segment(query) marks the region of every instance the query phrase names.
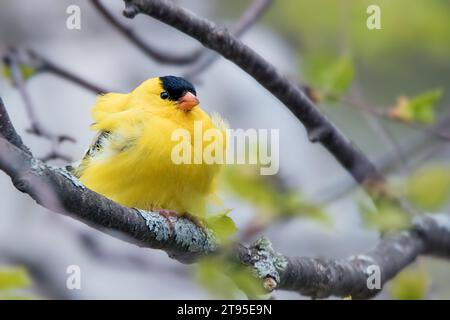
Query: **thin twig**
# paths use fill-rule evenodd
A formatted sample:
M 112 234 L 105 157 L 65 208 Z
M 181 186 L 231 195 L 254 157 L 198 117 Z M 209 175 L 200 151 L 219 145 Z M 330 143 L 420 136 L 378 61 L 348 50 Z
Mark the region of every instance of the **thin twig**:
M 92 92 L 96 94 L 102 94 L 110 91 L 87 80 L 64 68 L 59 66 L 35 51 L 30 49 L 18 50 L 16 48 L 12 48 L 8 51 L 12 51 L 16 52 L 15 57 L 17 64 L 25 65 L 33 69 L 36 74 L 47 72 L 53 74 L 66 80 L 82 87 L 87 90 Z M 9 53 L 3 55 L 4 58 L 8 59 L 7 56 Z
M 43 157 L 43 161 L 55 159 L 59 159 L 70 162 L 71 158 L 63 154 L 59 150 L 60 144 L 65 141 L 76 142 L 74 138 L 68 135 L 59 134 L 54 134 L 43 125 L 36 113 L 24 81 L 17 58 L 17 54 L 15 50 L 10 50 L 9 53 L 4 56 L 4 63 L 8 66 L 10 70 L 12 83 L 17 89 L 23 100 L 26 112 L 32 126 L 26 131 L 51 142 L 51 150 L 47 155 Z
M 324 204 L 330 203 L 344 196 L 356 188 L 358 184 L 345 177 L 340 177 L 340 178 L 332 182 L 328 185 L 317 192 L 317 196 L 313 197 L 314 201 Z M 410 157 L 424 147 L 428 147 L 438 143 L 448 145 L 445 140 L 440 139 L 436 142 L 435 135 L 429 132 L 416 134 L 406 142 L 402 143 L 401 149 L 404 157 Z M 389 152 L 379 157 L 376 161 L 377 167 L 385 173 L 390 172 L 394 168 L 397 161 L 397 155 L 391 152 Z M 448 128 L 450 121 L 450 113 L 442 116 L 440 120 L 431 128 L 433 132 L 439 132 Z
M 102 94 L 110 91 L 83 78 L 64 68 L 59 66 L 35 51 L 30 49 L 25 51 L 27 52 L 29 59 L 28 64 L 33 67 L 39 72 L 48 72 L 60 77 L 66 80 L 76 84 L 96 94 Z
M 403 171 L 406 171 L 407 165 L 407 160 L 402 151 L 399 144 L 380 118 L 373 115 L 360 110 L 363 116 L 372 128 L 385 143 L 388 146 L 393 150 L 393 154 L 396 156 L 398 164 Z M 363 90 L 359 82 L 355 82 L 353 86 L 354 88 L 350 94 L 353 101 L 360 101 L 360 104 L 367 104 Z
M 412 122 L 403 121 L 399 119 L 394 118 L 390 116 L 388 110 L 384 108 L 377 107 L 373 107 L 364 102 L 354 100 L 349 97 L 342 97 L 341 100 L 344 104 L 350 106 L 359 110 L 373 115 L 379 117 L 386 119 L 390 121 L 406 125 L 415 129 L 430 133 L 436 137 L 450 143 L 450 133 L 445 132 L 437 130 L 434 128 L 425 126 Z
M 138 37 L 135 32 L 124 24 L 112 14 L 106 8 L 99 0 L 91 0 L 92 4 L 103 17 L 117 30 L 121 33 L 132 43 L 136 46 L 148 56 L 161 63 L 184 65 L 193 63 L 199 59 L 203 52 L 203 48 L 199 48 L 187 54 L 182 54 L 176 55 L 168 51 L 162 51 L 150 45 Z

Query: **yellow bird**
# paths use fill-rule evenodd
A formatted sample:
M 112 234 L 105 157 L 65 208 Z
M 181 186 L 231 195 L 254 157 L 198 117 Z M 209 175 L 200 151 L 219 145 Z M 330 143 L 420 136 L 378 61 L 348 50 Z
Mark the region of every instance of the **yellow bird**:
M 194 122 L 200 122 L 203 130 L 214 128 L 224 132 L 224 122 L 218 117 L 214 122 L 209 115 L 200 108 L 195 89 L 191 83 L 181 77 L 166 76 L 146 80 L 129 94 L 111 93 L 100 96 L 91 111 L 95 122 L 91 127 L 98 132 L 92 144 L 82 160 L 71 171 L 87 187 L 125 206 L 148 210 L 158 210 L 175 211 L 181 214 L 190 214 L 197 218 L 204 218 L 206 206 L 209 198 L 214 198 L 216 179 L 222 165 L 217 163 L 211 164 L 175 164 L 172 158 L 172 151 L 177 142 L 172 139 L 173 132 L 178 129 L 185 129 L 194 138 Z M 220 147 L 224 149 L 226 143 L 224 138 Z

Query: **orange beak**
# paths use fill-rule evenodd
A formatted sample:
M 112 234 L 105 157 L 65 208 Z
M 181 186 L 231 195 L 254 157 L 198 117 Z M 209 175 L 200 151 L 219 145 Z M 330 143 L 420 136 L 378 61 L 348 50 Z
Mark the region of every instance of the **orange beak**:
M 188 91 L 179 99 L 178 98 L 177 104 L 178 108 L 184 111 L 189 111 L 199 104 L 199 101 L 195 95 Z

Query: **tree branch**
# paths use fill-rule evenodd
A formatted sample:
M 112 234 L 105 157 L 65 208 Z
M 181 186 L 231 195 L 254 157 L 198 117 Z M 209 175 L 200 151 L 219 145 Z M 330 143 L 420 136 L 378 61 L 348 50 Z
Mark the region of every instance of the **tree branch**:
M 230 32 L 237 37 L 241 37 L 248 29 L 256 23 L 267 10 L 273 2 L 273 0 L 254 0 L 248 8 L 244 12 L 241 16 L 237 23 L 231 28 Z M 193 81 L 197 79 L 199 75 L 211 66 L 220 56 L 216 53 L 210 52 L 202 62 L 195 66 L 184 74 L 184 77 Z
M 383 183 L 384 179 L 367 157 L 326 118 L 300 89 L 277 71 L 274 66 L 241 42 L 225 29 L 217 27 L 214 23 L 199 17 L 187 10 L 168 1 L 158 0 L 125 0 L 124 16 L 132 18 L 139 13 L 143 13 L 170 25 L 175 28 L 198 40 L 205 46 L 217 52 L 234 63 L 250 75 L 288 107 L 291 112 L 302 122 L 306 129 L 311 142 L 320 142 L 359 183 L 366 186 Z
M 430 254 L 450 259 L 450 215 L 446 214 L 423 215 L 416 219 L 411 230 L 395 235 L 388 236 L 381 240 L 374 249 L 365 254 L 337 260 L 317 258 L 285 258 L 274 252 L 268 243 L 261 240 L 248 250 L 247 256 L 257 255 L 262 259 L 259 263 L 271 266 L 282 265 L 277 270 L 274 277 L 280 277 L 277 281 L 279 289 L 298 291 L 303 295 L 315 298 L 325 298 L 333 295 L 341 297 L 352 296 L 353 299 L 365 299 L 375 296 L 381 289 L 384 284 L 417 258 L 420 254 Z M 381 278 L 380 287 L 372 289 L 367 285 L 368 277 L 372 274 L 374 265 L 379 270 Z M 246 261 L 244 256 L 241 260 Z
M 2 99 L 0 97 L 0 135 L 4 138 L 10 143 L 16 147 L 20 149 L 25 153 L 32 156 L 31 151 L 24 145 L 22 140 L 16 131 L 10 119 Z
M 0 99 L 0 169 L 10 176 L 15 187 L 22 192 L 29 194 L 39 204 L 55 212 L 70 216 L 96 229 L 140 246 L 150 248 L 164 250 L 171 257 L 183 263 L 195 262 L 198 257 L 214 253 L 219 249 L 219 245 L 211 231 L 203 229 L 188 219 L 176 216 L 164 217 L 159 212 L 149 212 L 124 207 L 86 188 L 65 170 L 49 166 L 34 157 L 24 145 L 16 132 Z M 235 255 L 239 262 L 249 266 L 262 281 L 266 290 L 294 290 L 311 297 L 324 298 L 331 295 L 342 296 L 350 295 L 354 298 L 370 298 L 380 291 L 367 288 L 368 266 L 375 265 L 379 267 L 381 274 L 381 285 L 389 280 L 422 253 L 450 259 L 450 216 L 442 214 L 421 216 L 416 219 L 411 230 L 382 239 L 376 248 L 366 254 L 341 260 L 334 260 L 302 257 L 298 258 L 287 257 L 274 251 L 269 241 L 263 238 L 248 248 L 242 245 L 235 245 Z

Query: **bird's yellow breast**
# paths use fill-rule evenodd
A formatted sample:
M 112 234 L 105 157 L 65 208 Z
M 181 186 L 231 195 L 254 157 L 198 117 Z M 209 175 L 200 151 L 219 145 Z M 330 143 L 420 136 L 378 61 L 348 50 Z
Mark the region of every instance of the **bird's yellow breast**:
M 99 152 L 85 163 L 80 179 L 87 187 L 113 200 L 126 206 L 149 210 L 159 208 L 191 213 L 197 216 L 203 216 L 205 212 L 205 203 L 207 199 L 214 191 L 214 180 L 221 166 L 217 164 L 175 164 L 172 159 L 173 148 L 178 142 L 172 140 L 172 135 L 175 130 L 183 129 L 191 134 L 193 145 L 194 129 L 194 121 L 200 121 L 204 130 L 215 127 L 208 115 L 198 107 L 190 112 L 185 112 L 175 109 L 169 109 L 163 113 L 154 113 L 150 110 L 144 109 L 137 109 L 125 112 Z

